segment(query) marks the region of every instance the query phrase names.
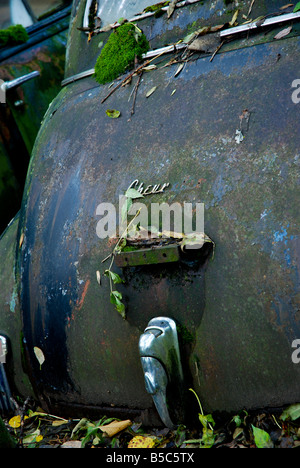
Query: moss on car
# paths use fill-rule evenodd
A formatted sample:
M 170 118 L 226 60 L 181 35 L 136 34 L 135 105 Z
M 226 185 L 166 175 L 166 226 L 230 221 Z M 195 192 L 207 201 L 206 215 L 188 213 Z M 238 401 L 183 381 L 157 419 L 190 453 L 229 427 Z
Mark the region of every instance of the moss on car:
M 0 30 L 0 47 L 4 47 L 10 45 L 16 45 L 27 42 L 29 38 L 28 34 L 26 30 L 23 26 L 18 24 L 18 25 L 11 26 L 6 29 L 2 30 Z
M 149 50 L 149 44 L 145 36 L 134 23 L 125 23 L 112 33 L 97 60 L 95 67 L 95 78 L 98 83 L 104 84 L 114 80 L 134 64 L 135 58 L 141 59 L 143 54 Z

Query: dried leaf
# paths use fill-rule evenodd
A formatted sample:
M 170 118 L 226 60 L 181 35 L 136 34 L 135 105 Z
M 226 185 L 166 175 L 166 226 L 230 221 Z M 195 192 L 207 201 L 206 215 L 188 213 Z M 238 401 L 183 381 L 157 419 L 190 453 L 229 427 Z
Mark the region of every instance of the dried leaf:
M 148 98 L 156 91 L 157 87 L 156 86 L 152 88 L 146 93 L 146 98 Z
M 64 443 L 59 447 L 62 448 L 81 448 L 81 441 L 68 441 Z
M 68 423 L 68 420 L 56 420 L 52 422 L 52 426 L 54 427 L 58 427 L 64 425 Z
M 43 353 L 41 349 L 37 347 L 34 347 L 34 352 L 37 359 L 40 365 L 40 370 L 42 365 L 45 361 L 45 358 Z
M 113 27 L 113 25 L 111 24 L 109 24 L 107 25 L 102 28 L 101 28 L 100 32 L 106 32 L 110 31 Z
M 112 437 L 121 431 L 132 425 L 132 422 L 129 420 L 125 420 L 123 421 L 114 421 L 108 424 L 103 426 L 99 426 L 102 432 L 106 433 L 108 437 Z
M 170 18 L 175 10 L 176 6 L 176 4 L 181 0 L 172 0 L 169 5 L 167 12 L 167 13 L 168 18 Z
M 143 68 L 143 71 L 151 71 L 157 69 L 157 66 L 153 64 L 146 66 Z
M 184 67 L 184 63 L 181 63 L 177 69 L 175 73 L 174 77 L 178 76 L 180 74 Z
M 239 8 L 234 14 L 231 21 L 229 23 L 230 26 L 234 26 L 237 20 L 239 12 Z
M 225 25 L 223 24 L 219 25 L 218 25 L 211 27 L 211 32 L 217 32 L 224 28 Z
M 113 119 L 119 118 L 121 114 L 121 112 L 117 110 L 113 109 L 110 109 L 106 110 L 106 112 L 107 116 Z
M 154 447 L 156 443 L 156 439 L 151 437 L 137 436 L 136 436 L 129 442 L 128 447 L 129 448 L 152 448 Z
M 274 38 L 276 40 L 278 40 L 288 35 L 289 35 L 292 30 L 292 26 L 289 27 L 284 29 L 279 32 Z
M 21 248 L 24 240 L 24 233 L 22 233 L 20 237 L 19 246 L 19 248 Z
M 98 284 L 101 285 L 101 275 L 100 271 L 96 271 L 96 276 Z
M 291 7 L 295 5 L 290 3 L 288 4 L 281 7 L 280 6 L 280 10 L 283 10 Z M 299 4 L 300 6 L 300 1 Z

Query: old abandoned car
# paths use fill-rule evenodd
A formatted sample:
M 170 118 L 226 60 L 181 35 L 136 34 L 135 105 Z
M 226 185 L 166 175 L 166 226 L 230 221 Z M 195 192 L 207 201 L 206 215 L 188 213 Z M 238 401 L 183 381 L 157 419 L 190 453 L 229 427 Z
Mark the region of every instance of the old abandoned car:
M 166 2 L 154 7 L 146 1 L 132 2 L 74 0 L 72 7 L 65 74 L 61 90 L 47 111 L 34 146 L 20 213 L 1 237 L 0 329 L 3 343 L 2 373 L 3 405 L 9 406 L 9 393 L 34 396 L 46 410 L 59 412 L 92 411 L 116 415 L 138 416 L 153 424 L 158 414 L 166 427 L 185 420 L 195 390 L 207 411 L 230 411 L 294 403 L 299 399 L 300 369 L 298 353 L 300 335 L 299 286 L 300 239 L 299 234 L 299 106 L 298 102 L 300 13 L 279 1 L 255 2 L 194 1 Z M 154 206 L 174 207 L 203 206 L 204 222 L 198 248 L 190 248 L 184 227 L 179 231 L 156 228 L 161 232 L 149 240 L 142 233 L 152 230 L 141 221 L 143 206 L 150 212 Z M 128 208 L 131 214 L 125 232 L 136 225 L 134 241 L 130 243 L 119 229 Z M 129 53 L 121 76 L 118 68 L 123 57 L 108 52 L 116 45 Z M 144 47 L 132 55 L 131 40 Z M 107 78 L 105 66 L 110 74 L 116 66 L 118 76 Z M 118 212 L 124 194 L 127 205 Z M 133 214 L 133 204 L 141 207 Z M 118 241 L 113 240 L 115 227 Z

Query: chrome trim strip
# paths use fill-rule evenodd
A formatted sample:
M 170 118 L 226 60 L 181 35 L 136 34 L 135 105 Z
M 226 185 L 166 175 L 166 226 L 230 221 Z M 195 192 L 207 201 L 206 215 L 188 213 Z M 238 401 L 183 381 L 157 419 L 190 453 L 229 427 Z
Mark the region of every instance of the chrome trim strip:
M 300 12 L 293 13 L 282 15 L 276 16 L 271 18 L 267 18 L 262 24 L 257 25 L 258 21 L 242 25 L 224 30 L 220 32 L 220 37 L 222 38 L 233 35 L 257 29 L 261 27 L 271 26 L 290 21 L 300 19 Z
M 257 22 L 254 22 L 227 29 L 220 32 L 220 39 L 230 36 L 257 29 L 261 27 L 271 26 L 286 22 L 300 19 L 300 12 L 281 15 L 266 19 L 263 23 L 257 26 Z M 183 49 L 187 47 L 187 43 L 181 43 L 179 44 L 175 44 L 165 47 L 158 49 L 152 50 L 143 55 L 143 59 L 148 59 L 157 56 L 177 51 Z M 78 74 L 77 74 L 63 80 L 61 84 L 62 87 L 86 77 L 92 76 L 96 70 L 94 68 Z M 189 4 L 198 2 L 200 0 L 189 0 L 184 2 L 179 3 L 177 6 L 181 6 Z M 118 27 L 117 23 L 114 27 Z M 152 12 L 149 14 L 152 15 Z M 147 14 L 149 16 L 148 12 Z

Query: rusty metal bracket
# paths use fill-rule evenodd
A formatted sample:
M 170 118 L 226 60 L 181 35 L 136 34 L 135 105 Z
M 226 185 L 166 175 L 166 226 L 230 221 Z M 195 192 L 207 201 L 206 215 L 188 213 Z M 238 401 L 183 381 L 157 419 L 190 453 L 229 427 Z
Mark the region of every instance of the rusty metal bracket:
M 149 248 L 139 249 L 128 252 L 121 252 L 115 256 L 115 262 L 118 267 L 130 267 L 144 265 L 148 265 L 168 263 L 177 262 L 180 260 L 180 247 L 176 244 L 174 245 L 160 246 L 156 246 Z

